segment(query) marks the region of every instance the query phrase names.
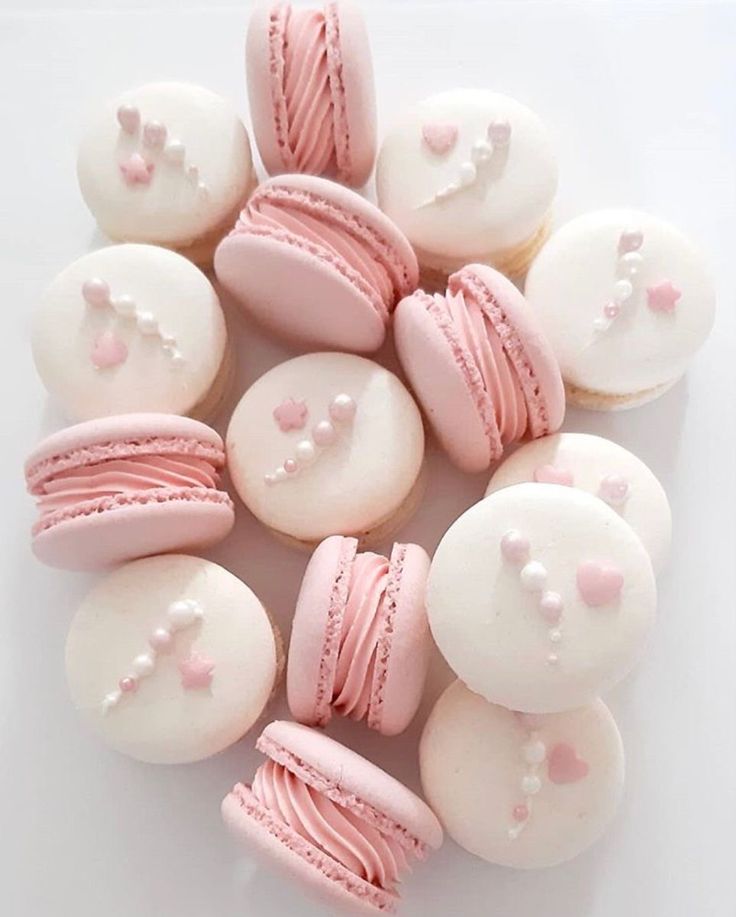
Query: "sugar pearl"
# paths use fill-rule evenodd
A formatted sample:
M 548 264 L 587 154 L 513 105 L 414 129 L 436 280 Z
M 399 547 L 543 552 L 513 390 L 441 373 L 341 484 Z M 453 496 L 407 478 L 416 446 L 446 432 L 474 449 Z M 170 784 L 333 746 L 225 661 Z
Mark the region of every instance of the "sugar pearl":
M 620 305 L 627 301 L 631 296 L 633 292 L 633 287 L 630 281 L 625 279 L 620 279 L 614 285 L 614 292 L 613 296 L 614 302 Z
M 136 304 L 132 297 L 128 295 L 121 295 L 113 300 L 113 307 L 117 313 L 123 316 L 129 317 L 134 315 L 136 311 Z
M 289 458 L 284 463 L 284 469 L 287 474 L 293 474 L 297 472 L 298 468 L 297 462 L 293 459 Z
M 472 184 L 476 180 L 477 174 L 476 167 L 473 162 L 467 161 L 461 164 L 459 168 L 459 179 L 462 186 L 466 187 Z
M 314 428 L 312 432 L 313 439 L 318 445 L 323 446 L 329 445 L 334 441 L 336 433 L 334 426 L 328 421 L 320 421 Z
M 276 479 L 275 475 L 271 473 L 264 474 L 264 481 L 266 485 L 271 486 L 276 483 Z
M 549 640 L 554 643 L 560 642 L 562 638 L 562 634 L 560 630 L 555 628 L 550 630 L 548 634 Z
M 593 322 L 593 326 L 596 331 L 603 331 L 607 330 L 610 326 L 610 321 L 603 317 L 596 317 Z
M 336 396 L 331 403 L 329 409 L 330 416 L 334 421 L 345 422 L 352 420 L 355 415 L 357 407 L 355 402 L 352 397 L 343 393 Z
M 613 320 L 620 314 L 620 305 L 614 302 L 606 304 L 603 311 L 606 318 Z
M 512 813 L 513 817 L 516 822 L 523 822 L 527 820 L 529 816 L 529 810 L 527 806 L 523 804 L 519 804 L 514 807 Z
M 313 443 L 308 440 L 303 440 L 297 443 L 295 451 L 299 462 L 306 464 L 314 460 L 316 453 Z
M 110 301 L 110 289 L 107 283 L 103 280 L 99 278 L 94 278 L 85 282 L 82 287 L 82 294 L 87 303 L 93 306 L 99 307 L 108 305 Z
M 174 163 L 182 163 L 185 157 L 186 153 L 184 144 L 180 141 L 176 140 L 172 140 L 166 145 L 164 152 L 168 160 Z
M 561 596 L 557 592 L 549 591 L 545 591 L 540 599 L 539 610 L 541 615 L 547 622 L 553 624 L 558 622 L 563 610 L 563 604 Z
M 192 624 L 196 620 L 202 617 L 202 612 L 198 604 L 189 600 L 180 600 L 172 603 L 167 610 L 167 615 L 171 629 L 175 631 L 185 628 Z
M 522 586 L 525 590 L 532 592 L 539 591 L 543 588 L 547 578 L 547 570 L 539 561 L 530 561 L 520 570 L 520 578 Z
M 273 475 L 275 482 L 281 482 L 285 480 L 288 476 L 286 471 L 283 466 L 276 469 Z
M 137 680 L 133 677 L 125 677 L 120 680 L 119 685 L 120 691 L 124 693 L 132 693 L 136 691 L 137 687 Z
M 528 556 L 530 548 L 529 540 L 518 530 L 512 529 L 505 533 L 501 540 L 501 549 L 504 556 L 509 560 L 515 562 L 520 562 Z
M 525 762 L 531 764 L 540 764 L 545 760 L 546 754 L 546 746 L 541 740 L 534 740 L 525 744 L 522 749 L 522 754 Z
M 541 788 L 541 781 L 537 776 L 531 775 L 525 775 L 521 782 L 521 788 L 524 795 L 529 796 L 537 794 Z
M 472 155 L 474 160 L 478 162 L 484 162 L 491 158 L 493 149 L 491 144 L 486 140 L 477 140 L 472 147 Z
M 168 629 L 161 627 L 154 630 L 149 637 L 149 644 L 156 652 L 165 652 L 171 648 L 173 640 L 173 635 Z
M 141 333 L 145 335 L 155 335 L 158 331 L 158 322 L 153 313 L 146 311 L 137 314 L 136 318 L 137 326 Z
M 167 134 L 166 126 L 156 121 L 152 121 L 145 124 L 143 130 L 143 141 L 144 145 L 150 148 L 160 148 L 164 146 Z
M 153 672 L 155 665 L 155 659 L 148 653 L 138 654 L 133 660 L 132 665 L 133 672 L 140 677 L 145 677 Z
M 637 274 L 643 263 L 643 258 L 641 254 L 637 252 L 629 252 L 621 256 L 620 263 L 623 271 L 627 276 L 632 277 Z
M 117 690 L 109 693 L 105 696 L 101 705 L 103 714 L 106 714 L 110 709 L 118 704 L 121 698 L 121 691 Z

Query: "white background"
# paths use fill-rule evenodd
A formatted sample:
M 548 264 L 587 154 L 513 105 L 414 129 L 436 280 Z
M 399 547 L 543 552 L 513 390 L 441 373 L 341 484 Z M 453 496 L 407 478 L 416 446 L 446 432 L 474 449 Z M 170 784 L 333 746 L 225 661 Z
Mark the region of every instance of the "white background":
M 650 654 L 637 672 L 609 697 L 629 754 L 627 792 L 620 816 L 600 844 L 567 866 L 529 874 L 493 867 L 466 854 L 451 843 L 406 881 L 402 914 L 520 917 L 731 917 L 735 907 L 736 603 L 734 516 L 736 509 L 736 319 L 734 305 L 734 164 L 736 160 L 736 6 L 711 3 L 366 2 L 376 66 L 380 117 L 384 125 L 405 102 L 456 85 L 481 85 L 510 93 L 540 112 L 554 133 L 562 160 L 557 222 L 587 209 L 618 204 L 639 206 L 670 219 L 697 238 L 711 254 L 720 294 L 716 330 L 684 381 L 651 406 L 612 416 L 569 411 L 565 429 L 602 433 L 635 451 L 660 476 L 673 504 L 675 531 L 671 563 L 660 579 L 660 616 Z M 35 377 L 28 345 L 30 314 L 43 288 L 66 263 L 103 242 L 81 200 L 75 182 L 75 144 L 88 109 L 101 99 L 144 81 L 169 77 L 198 82 L 231 98 L 247 120 L 242 47 L 249 3 L 227 9 L 177 2 L 95 4 L 55 4 L 51 12 L 36 0 L 0 14 L 0 69 L 2 132 L 0 147 L 0 271 L 3 296 L 0 370 L 3 400 L 1 537 L 2 611 L 0 639 L 0 912 L 6 917 L 233 917 L 320 913 L 299 892 L 241 859 L 219 821 L 219 800 L 236 780 L 252 776 L 254 733 L 214 760 L 179 768 L 146 767 L 109 752 L 86 734 L 66 699 L 62 651 L 68 621 L 92 578 L 43 568 L 30 555 L 28 532 L 35 512 L 21 485 L 23 457 L 42 435 L 65 423 Z M 211 555 L 248 581 L 286 630 L 306 557 L 275 545 L 240 506 L 236 532 Z M 487 477 L 463 477 L 432 451 L 430 499 L 400 535 L 432 550 L 449 523 L 482 493 Z M 417 788 L 416 742 L 430 699 L 413 727 L 400 739 L 383 740 L 352 724 L 336 723 L 331 731 Z M 230 325 L 239 342 L 239 392 L 288 353 L 229 313 Z M 267 715 L 286 715 L 281 701 Z M 443 678 L 438 665 L 430 695 Z

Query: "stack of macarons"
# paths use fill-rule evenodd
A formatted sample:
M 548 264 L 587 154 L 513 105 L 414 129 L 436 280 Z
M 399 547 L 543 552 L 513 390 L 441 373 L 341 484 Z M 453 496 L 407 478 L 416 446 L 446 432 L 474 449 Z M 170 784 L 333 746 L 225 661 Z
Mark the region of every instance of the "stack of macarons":
M 641 657 L 656 617 L 656 575 L 665 565 L 671 531 L 669 500 L 643 461 L 611 441 L 584 433 L 560 432 L 567 404 L 612 411 L 651 401 L 676 383 L 711 329 L 715 295 L 703 257 L 686 237 L 662 220 L 631 209 L 591 212 L 553 230 L 558 167 L 551 135 L 538 115 L 513 98 L 485 90 L 451 90 L 415 103 L 378 144 L 370 47 L 360 10 L 345 0 L 307 9 L 272 0 L 252 14 L 246 40 L 247 87 L 254 135 L 267 178 L 259 183 L 247 131 L 229 102 L 209 91 L 186 83 L 152 83 L 123 93 L 94 115 L 80 145 L 77 167 L 82 196 L 111 245 L 80 256 L 50 283 L 33 318 L 32 351 L 40 379 L 72 424 L 36 445 L 25 466 L 26 486 L 38 505 L 31 543 L 40 562 L 70 570 L 105 571 L 72 620 L 65 651 L 70 694 L 82 716 L 108 745 L 145 763 L 199 761 L 233 744 L 257 724 L 282 682 L 293 720 L 266 724 L 255 746 L 265 757 L 249 785 L 237 782 L 222 804 L 223 819 L 238 836 L 325 901 L 363 913 L 392 912 L 409 864 L 441 846 L 443 828 L 461 847 L 492 863 L 522 868 L 555 865 L 587 849 L 614 816 L 624 781 L 624 756 L 618 728 L 601 698 Z M 236 509 L 223 481 L 224 470 L 243 504 L 281 546 L 311 552 L 294 605 L 288 657 L 270 609 L 228 569 L 188 553 L 207 548 L 230 536 Z M 418 748 L 422 783 L 429 805 L 383 771 L 324 734 L 334 716 L 347 717 L 388 738 L 404 732 L 419 709 L 434 643 L 457 677 L 429 714 Z M 450 525 L 432 559 L 421 545 L 391 540 L 432 490 L 427 488 L 425 424 L 438 445 L 462 473 L 492 472 L 486 495 Z M 219 298 L 221 290 L 271 333 L 302 352 L 274 366 L 241 394 L 222 436 L 208 425 L 233 399 L 235 358 Z M 392 335 L 402 378 L 372 358 Z M 377 204 L 361 193 L 375 170 Z

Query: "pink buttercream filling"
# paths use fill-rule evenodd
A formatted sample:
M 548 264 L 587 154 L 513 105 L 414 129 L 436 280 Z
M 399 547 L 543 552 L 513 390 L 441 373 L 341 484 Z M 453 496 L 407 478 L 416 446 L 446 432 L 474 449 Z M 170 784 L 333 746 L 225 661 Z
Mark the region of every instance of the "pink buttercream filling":
M 121 495 L 130 495 L 158 488 L 199 488 L 216 489 L 219 482 L 219 475 L 214 464 L 206 459 L 189 455 L 177 456 L 143 455 L 120 459 L 113 459 L 95 464 L 72 468 L 58 472 L 41 484 L 37 491 L 37 502 L 42 521 L 52 514 L 65 511 L 81 503 Z
M 526 432 L 529 420 L 526 400 L 514 366 L 509 359 L 491 322 L 478 303 L 463 294 L 462 290 L 452 294 L 449 290 L 445 296 L 435 295 L 435 302 L 447 311 L 462 345 L 471 356 L 482 378 L 484 386 L 492 400 L 499 434 L 504 445 L 521 439 Z
M 367 715 L 376 690 L 375 679 L 376 658 L 384 617 L 384 605 L 389 578 L 389 564 L 386 558 L 372 553 L 364 553 L 357 556 L 353 562 L 347 600 L 344 611 L 333 688 L 332 705 L 337 712 L 356 720 L 363 720 Z
M 257 770 L 253 780 L 252 791 L 259 803 L 300 836 L 333 858 L 355 875 L 384 890 L 393 892 L 402 875 L 410 868 L 406 854 L 397 841 L 381 832 L 345 807 L 334 802 L 282 765 L 269 759 Z

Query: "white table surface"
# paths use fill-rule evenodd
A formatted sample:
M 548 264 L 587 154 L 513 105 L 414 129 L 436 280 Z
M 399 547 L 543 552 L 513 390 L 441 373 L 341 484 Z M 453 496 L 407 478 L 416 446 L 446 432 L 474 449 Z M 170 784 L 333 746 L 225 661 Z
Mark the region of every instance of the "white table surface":
M 380 115 L 384 125 L 405 102 L 456 85 L 484 85 L 515 95 L 540 112 L 555 133 L 561 160 L 558 221 L 588 209 L 615 204 L 639 206 L 670 219 L 700 240 L 712 255 L 721 300 L 715 330 L 684 381 L 651 406 L 612 416 L 570 411 L 564 429 L 602 433 L 636 452 L 658 473 L 672 501 L 675 529 L 671 562 L 660 580 L 660 615 L 650 653 L 636 673 L 607 698 L 620 724 L 628 754 L 627 793 L 619 816 L 604 840 L 576 861 L 550 870 L 526 873 L 492 867 L 450 843 L 404 883 L 404 917 L 497 914 L 503 917 L 731 917 L 736 899 L 734 831 L 736 824 L 736 595 L 734 519 L 736 508 L 736 318 L 734 306 L 734 164 L 736 160 L 736 6 L 723 3 L 366 2 L 376 64 Z M 68 262 L 103 242 L 79 196 L 74 171 L 75 145 L 86 111 L 99 100 L 140 82 L 169 77 L 198 82 L 230 97 L 247 118 L 242 52 L 249 3 L 226 8 L 177 2 L 45 4 L 34 1 L 0 9 L 0 71 L 2 98 L 0 261 L 3 294 L 2 373 L 3 408 L 0 690 L 0 910 L 4 917 L 274 917 L 321 914 L 301 893 L 241 857 L 220 823 L 219 800 L 237 779 L 250 777 L 257 762 L 253 732 L 229 751 L 204 763 L 176 768 L 144 766 L 108 751 L 87 734 L 67 701 L 62 651 L 68 622 L 92 577 L 42 568 L 30 555 L 28 531 L 35 513 L 21 482 L 22 460 L 40 437 L 65 423 L 34 374 L 28 343 L 30 314 L 44 286 Z M 246 580 L 272 609 L 286 633 L 306 557 L 277 546 L 240 506 L 236 532 L 210 555 Z M 433 550 L 449 522 L 481 495 L 487 476 L 463 477 L 431 449 L 432 497 L 400 535 Z M 406 736 L 386 741 L 353 724 L 337 722 L 331 732 L 417 788 L 416 742 L 428 708 L 447 674 L 437 665 L 424 709 Z M 230 328 L 240 343 L 238 392 L 288 353 L 230 311 Z M 282 698 L 266 716 L 286 716 Z

